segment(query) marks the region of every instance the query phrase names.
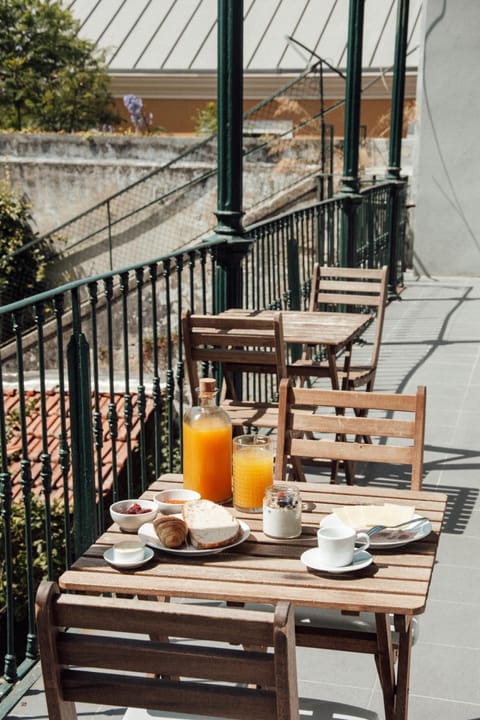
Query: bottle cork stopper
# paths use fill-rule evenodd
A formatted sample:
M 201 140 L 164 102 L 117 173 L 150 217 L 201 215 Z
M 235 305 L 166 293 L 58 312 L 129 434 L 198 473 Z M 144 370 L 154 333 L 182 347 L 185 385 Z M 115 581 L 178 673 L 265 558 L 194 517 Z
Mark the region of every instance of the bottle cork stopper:
M 202 378 L 199 382 L 199 389 L 201 393 L 203 392 L 212 393 L 216 391 L 216 380 L 213 378 Z

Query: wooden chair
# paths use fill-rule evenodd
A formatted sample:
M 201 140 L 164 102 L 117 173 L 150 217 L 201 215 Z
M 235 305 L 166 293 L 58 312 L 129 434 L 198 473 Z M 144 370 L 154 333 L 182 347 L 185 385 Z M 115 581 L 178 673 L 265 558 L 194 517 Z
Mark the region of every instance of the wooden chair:
M 279 603 L 273 612 L 252 611 L 236 608 L 173 604 L 145 600 L 62 594 L 55 583 L 43 581 L 37 590 L 36 611 L 40 652 L 49 720 L 73 720 L 77 718 L 75 702 L 142 708 L 172 712 L 243 719 L 253 717 L 257 720 L 292 720 L 299 717 L 293 611 L 289 603 Z M 159 642 L 148 638 L 149 629 L 160 635 L 176 637 L 173 642 Z M 249 645 L 272 647 L 270 652 L 243 649 Z M 195 639 L 193 644 L 184 638 Z
M 411 489 L 421 490 L 423 466 L 426 398 L 426 388 L 418 386 L 416 394 L 399 394 L 293 387 L 291 380 L 282 379 L 279 388 L 279 411 L 277 437 L 277 458 L 275 466 L 275 480 L 282 480 L 286 477 L 287 461 L 291 463 L 294 475 L 304 481 L 303 461 L 318 459 L 348 463 L 375 463 L 405 465 L 411 469 Z M 364 436 L 379 438 L 378 442 L 358 442 Z
M 193 315 L 188 311 L 182 316 L 182 325 L 185 360 L 192 401 L 196 401 L 196 392 L 199 385 L 199 366 L 203 368 L 203 375 L 223 376 L 223 382 L 220 403 L 230 416 L 234 427 L 275 428 L 277 424 L 278 407 L 277 398 L 279 378 L 286 377 L 285 347 L 280 313 L 275 313 L 272 319 L 248 318 L 231 315 Z M 238 392 L 236 380 L 241 377 L 241 396 Z M 253 400 L 252 394 L 260 398 Z
M 377 269 L 352 268 L 323 266 L 315 264 L 312 276 L 309 311 L 368 312 L 371 316 L 371 324 L 374 324 L 370 357 L 360 363 L 354 362 L 353 351 L 349 357 L 344 353 L 339 359 L 337 372 L 342 389 L 353 389 L 365 385 L 367 391 L 373 390 L 379 357 L 386 305 L 388 272 L 387 266 Z M 309 365 L 313 364 L 311 357 L 312 347 L 305 347 L 302 359 L 296 361 L 290 369 L 289 374 L 296 372 L 303 377 L 308 374 Z M 321 369 L 323 366 L 325 378 L 329 376 L 328 362 L 314 363 L 316 377 L 321 376 Z
M 293 387 L 291 380 L 282 380 L 279 389 L 279 420 L 275 481 L 285 480 L 287 459 L 291 461 L 303 477 L 302 460 L 321 457 L 331 460 L 360 461 L 368 463 L 403 464 L 411 467 L 411 489 L 421 490 L 422 479 L 426 393 L 424 387 L 418 387 L 415 395 Z M 378 649 L 378 636 L 386 632 L 385 617 L 366 612 L 346 614 L 334 609 L 320 609 L 298 606 L 295 610 L 295 617 L 297 645 L 313 648 L 366 653 L 374 656 L 385 702 L 388 698 L 390 677 L 385 671 L 384 659 Z M 388 618 L 392 629 L 392 650 L 397 653 L 401 634 L 407 639 L 410 647 L 418 638 L 418 623 L 415 617 L 404 624 L 392 615 Z M 355 437 L 366 435 L 380 438 L 379 443 L 368 444 L 356 442 Z M 404 677 L 406 658 L 398 656 L 399 676 Z M 371 410 L 372 416 L 362 417 L 354 413 L 356 409 Z M 388 417 L 373 417 L 373 411 L 387 412 Z M 353 441 L 348 441 L 348 436 L 353 436 Z M 388 444 L 392 439 L 397 445 Z M 335 414 L 340 411 L 351 414 Z M 316 440 L 310 433 L 317 434 Z M 309 410 L 314 414 L 306 415 Z

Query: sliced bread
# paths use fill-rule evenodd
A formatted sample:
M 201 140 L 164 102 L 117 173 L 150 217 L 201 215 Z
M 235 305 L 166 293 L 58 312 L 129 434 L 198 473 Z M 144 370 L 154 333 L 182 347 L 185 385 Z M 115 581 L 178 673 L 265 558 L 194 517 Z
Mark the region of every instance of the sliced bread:
M 183 517 L 188 527 L 191 542 L 197 549 L 208 549 L 222 547 L 231 543 L 237 538 L 241 530 L 238 520 L 225 508 L 209 500 L 201 499 L 187 502 L 183 505 L 182 511 Z

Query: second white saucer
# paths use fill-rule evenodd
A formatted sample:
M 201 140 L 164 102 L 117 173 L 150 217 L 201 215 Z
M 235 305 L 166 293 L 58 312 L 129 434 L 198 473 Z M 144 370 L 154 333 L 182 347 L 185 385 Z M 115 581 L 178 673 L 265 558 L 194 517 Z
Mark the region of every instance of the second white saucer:
M 314 570 L 338 574 L 351 572 L 365 568 L 372 563 L 373 559 L 372 555 L 366 551 L 361 551 L 356 553 L 352 564 L 347 566 L 335 567 L 325 564 L 320 558 L 319 553 L 317 548 L 311 548 L 303 553 L 300 558 L 303 564 Z
M 115 561 L 113 557 L 113 547 L 110 547 L 105 551 L 103 556 L 106 561 L 112 566 L 118 569 L 133 569 L 139 567 L 147 562 L 153 558 L 154 552 L 151 548 L 147 547 L 144 548 L 144 556 L 142 560 L 131 562 L 123 562 Z

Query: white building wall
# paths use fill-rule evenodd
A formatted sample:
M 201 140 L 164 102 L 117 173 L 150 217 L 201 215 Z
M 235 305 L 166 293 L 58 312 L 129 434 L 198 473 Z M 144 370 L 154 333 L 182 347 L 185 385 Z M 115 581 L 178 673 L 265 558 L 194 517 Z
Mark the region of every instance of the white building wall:
M 424 57 L 419 69 L 418 92 L 418 152 L 414 175 L 413 199 L 416 204 L 414 227 L 414 267 L 420 274 L 443 275 L 480 275 L 480 144 L 479 140 L 480 118 L 480 0 L 424 0 Z

